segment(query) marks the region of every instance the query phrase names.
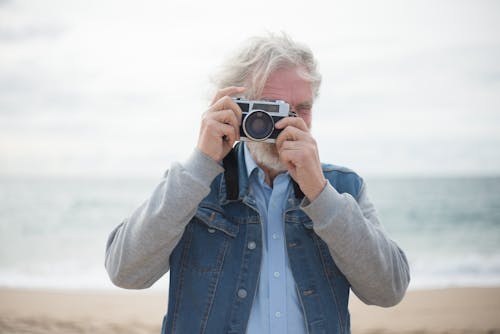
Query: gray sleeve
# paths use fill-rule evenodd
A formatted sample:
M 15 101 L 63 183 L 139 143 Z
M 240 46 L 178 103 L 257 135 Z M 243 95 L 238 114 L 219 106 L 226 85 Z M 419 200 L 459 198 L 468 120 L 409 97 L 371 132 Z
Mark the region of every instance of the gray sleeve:
M 328 183 L 318 197 L 312 202 L 304 201 L 301 208 L 312 219 L 315 232 L 325 241 L 336 264 L 350 282 L 353 292 L 365 303 L 387 307 L 395 305 L 403 298 L 410 280 L 409 267 L 405 254 L 396 244 L 386 236 L 380 224 L 374 207 L 367 196 L 364 182 L 357 201 L 349 194 L 340 194 Z
M 105 266 L 112 282 L 118 286 L 130 289 L 139 289 L 149 287 L 169 270 L 169 256 L 181 238 L 185 227 L 194 215 L 201 200 L 209 194 L 211 182 L 224 170 L 222 166 L 196 149 L 184 164 L 174 163 L 148 199 L 126 219 L 112 231 L 108 239 L 106 247 Z

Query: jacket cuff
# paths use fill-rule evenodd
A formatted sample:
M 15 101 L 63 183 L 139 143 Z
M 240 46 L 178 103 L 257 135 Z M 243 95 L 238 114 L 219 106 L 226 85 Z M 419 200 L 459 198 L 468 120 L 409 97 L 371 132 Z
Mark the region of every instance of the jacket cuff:
M 212 182 L 220 173 L 224 172 L 224 169 L 219 163 L 203 153 L 196 147 L 188 158 L 182 165 L 188 174 L 189 174 L 195 179 L 205 186 L 210 187 Z
M 328 221 L 335 213 L 338 207 L 340 206 L 343 199 L 343 196 L 337 192 L 337 190 L 328 182 L 319 195 L 311 202 L 305 197 L 300 206 L 303 211 L 309 216 L 316 226 L 320 226 Z

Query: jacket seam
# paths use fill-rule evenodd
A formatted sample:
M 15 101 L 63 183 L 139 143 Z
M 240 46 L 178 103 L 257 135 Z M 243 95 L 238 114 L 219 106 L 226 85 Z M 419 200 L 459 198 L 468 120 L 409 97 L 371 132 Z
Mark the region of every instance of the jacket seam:
M 179 273 L 179 282 L 177 286 L 176 301 L 173 312 L 172 327 L 172 333 L 175 333 L 176 329 L 177 321 L 179 314 L 179 307 L 181 299 L 181 292 L 183 291 L 184 281 L 184 274 L 186 269 L 187 263 L 186 259 L 187 257 L 188 250 L 190 247 L 192 239 L 192 231 L 190 231 L 189 236 L 185 242 L 185 243 L 181 257 L 181 269 Z
M 221 273 L 221 270 L 219 270 L 215 272 L 214 271 L 215 279 L 209 287 L 209 302 L 207 306 L 203 315 L 203 322 L 200 333 L 205 333 L 208 320 L 211 310 L 213 305 L 215 292 L 217 289 Z M 221 253 L 218 257 L 218 267 L 223 265 L 228 246 L 229 246 L 229 242 L 225 236 L 224 243 L 224 247 Z
M 339 303 L 336 292 L 335 285 L 331 280 L 329 275 L 326 269 L 326 263 L 325 263 L 323 254 L 319 243 L 320 242 L 319 238 L 320 237 L 315 234 L 315 243 L 322 263 L 323 271 L 325 276 L 328 281 L 329 288 L 334 298 L 337 309 L 337 313 L 341 328 L 341 331 L 343 334 L 344 330 L 344 325 Z

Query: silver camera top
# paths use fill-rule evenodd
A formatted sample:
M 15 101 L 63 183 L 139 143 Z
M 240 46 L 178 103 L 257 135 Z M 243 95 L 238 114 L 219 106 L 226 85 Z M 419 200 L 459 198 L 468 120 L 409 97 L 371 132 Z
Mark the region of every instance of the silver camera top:
M 233 98 L 234 101 L 239 105 L 243 112 L 250 112 L 260 110 L 277 115 L 287 117 L 289 113 L 289 104 L 282 100 L 248 100 L 244 98 Z
M 296 116 L 296 114 L 290 111 L 289 104 L 281 100 L 272 101 L 264 100 L 259 101 L 253 100 L 247 100 L 243 98 L 234 98 L 233 100 L 238 104 L 242 111 L 242 124 L 240 128 L 240 137 L 242 141 L 246 141 L 250 140 L 255 141 L 274 143 L 281 130 L 275 129 L 274 124 L 281 119 L 290 116 Z

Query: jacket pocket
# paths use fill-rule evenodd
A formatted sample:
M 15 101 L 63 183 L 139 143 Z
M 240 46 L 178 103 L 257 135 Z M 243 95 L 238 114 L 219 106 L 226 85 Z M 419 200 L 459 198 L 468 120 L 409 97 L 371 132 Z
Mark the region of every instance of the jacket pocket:
M 226 217 L 220 212 L 215 209 L 208 207 L 199 207 L 196 213 L 195 217 L 199 219 L 203 223 L 211 230 L 216 230 L 222 232 L 228 236 L 235 238 L 239 229 L 238 224 L 232 221 Z
M 202 273 L 214 273 L 221 272 L 228 247 L 238 232 L 238 226 L 227 219 L 219 212 L 209 208 L 199 208 L 195 216 L 186 229 L 187 237 L 186 250 L 183 261 L 188 268 L 194 271 Z
M 293 210 L 285 213 L 285 222 L 289 223 L 302 224 L 306 229 L 311 230 L 313 229 L 313 223 L 311 219 L 306 213 L 299 209 L 295 210 Z

